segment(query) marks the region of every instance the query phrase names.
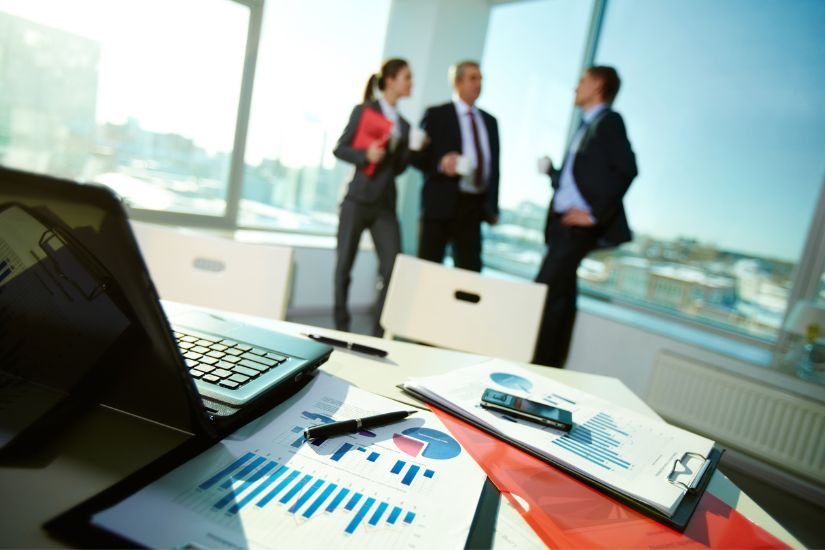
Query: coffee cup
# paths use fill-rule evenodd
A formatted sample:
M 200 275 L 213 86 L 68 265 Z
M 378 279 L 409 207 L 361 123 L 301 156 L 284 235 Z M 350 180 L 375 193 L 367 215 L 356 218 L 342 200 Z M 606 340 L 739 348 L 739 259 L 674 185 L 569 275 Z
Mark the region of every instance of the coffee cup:
M 547 156 L 543 156 L 537 159 L 537 165 L 538 173 L 542 175 L 547 175 L 549 172 L 552 165 L 551 159 Z
M 456 163 L 456 173 L 464 177 L 468 176 L 472 173 L 473 169 L 471 161 L 469 157 L 461 155 L 457 158 Z
M 426 132 L 422 129 L 411 125 L 409 132 L 408 141 L 408 145 L 410 150 L 417 151 L 421 149 L 423 145 L 426 138 Z

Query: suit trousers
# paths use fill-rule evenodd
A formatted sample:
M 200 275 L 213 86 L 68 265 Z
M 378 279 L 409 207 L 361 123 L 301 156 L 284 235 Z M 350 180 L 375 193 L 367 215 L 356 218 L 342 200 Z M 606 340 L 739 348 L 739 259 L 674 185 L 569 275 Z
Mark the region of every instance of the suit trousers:
M 448 243 L 452 245 L 452 253 L 455 267 L 480 272 L 482 268 L 481 253 L 482 249 L 481 224 L 484 214 L 484 205 L 485 195 L 480 194 L 460 193 L 455 214 L 451 219 L 441 220 L 422 218 L 419 225 L 418 257 L 438 263 L 443 263 Z
M 337 241 L 337 254 L 334 278 L 334 322 L 338 330 L 349 331 L 351 319 L 348 303 L 348 294 L 351 281 L 351 272 L 362 233 L 367 228 L 370 232 L 379 261 L 380 284 L 374 308 L 373 334 L 379 336 L 383 333 L 380 324 L 380 316 L 396 255 L 400 253 L 401 241 L 399 224 L 394 208 L 383 203 L 367 204 L 345 198 L 340 207 Z
M 551 219 L 549 231 L 550 239 L 546 253 L 535 281 L 546 284 L 548 288 L 545 305 L 533 362 L 537 364 L 558 367 L 563 367 L 568 355 L 577 309 L 577 270 L 583 258 L 598 246 L 598 230 L 591 227 L 569 227 L 561 224 L 560 217 L 556 216 Z

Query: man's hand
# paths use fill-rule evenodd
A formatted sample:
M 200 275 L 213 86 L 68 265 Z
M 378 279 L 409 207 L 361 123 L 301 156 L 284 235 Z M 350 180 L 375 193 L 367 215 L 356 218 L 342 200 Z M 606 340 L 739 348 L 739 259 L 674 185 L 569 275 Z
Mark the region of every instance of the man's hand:
M 459 153 L 455 152 L 450 152 L 443 156 L 440 161 L 439 167 L 442 172 L 448 176 L 453 177 L 457 175 L 456 166 L 457 168 L 457 161 L 460 155 Z
M 379 163 L 384 157 L 386 153 L 383 147 L 380 142 L 376 141 L 369 145 L 366 151 L 366 157 L 369 163 Z
M 562 218 L 561 223 L 566 226 L 590 227 L 595 225 L 595 221 L 592 216 L 588 212 L 575 208 L 571 208 L 567 210 Z

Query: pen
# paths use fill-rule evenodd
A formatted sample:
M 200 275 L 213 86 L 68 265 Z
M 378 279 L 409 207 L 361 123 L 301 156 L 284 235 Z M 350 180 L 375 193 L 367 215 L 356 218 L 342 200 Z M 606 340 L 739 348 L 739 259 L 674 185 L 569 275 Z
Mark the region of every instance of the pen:
M 381 426 L 399 421 L 416 412 L 417 411 L 396 411 L 387 413 L 355 419 L 340 421 L 308 427 L 304 431 L 304 437 L 307 439 L 312 439 L 332 436 L 355 432 L 364 429 Z
M 356 343 L 348 342 L 316 334 L 308 334 L 304 333 L 303 335 L 316 341 L 335 346 L 366 354 L 377 356 L 382 358 L 388 355 L 387 351 Z

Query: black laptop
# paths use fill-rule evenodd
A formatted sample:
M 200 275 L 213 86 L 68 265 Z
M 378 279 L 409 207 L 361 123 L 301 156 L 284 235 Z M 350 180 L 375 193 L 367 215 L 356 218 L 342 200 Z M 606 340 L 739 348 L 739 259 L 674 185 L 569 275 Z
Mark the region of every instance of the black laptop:
M 193 306 L 167 319 L 128 223 L 126 212 L 119 199 L 107 188 L 0 168 L 0 455 L 33 445 L 47 431 L 70 419 L 74 410 L 97 403 L 193 434 L 222 437 L 291 395 L 332 353 L 329 346 L 230 320 Z

